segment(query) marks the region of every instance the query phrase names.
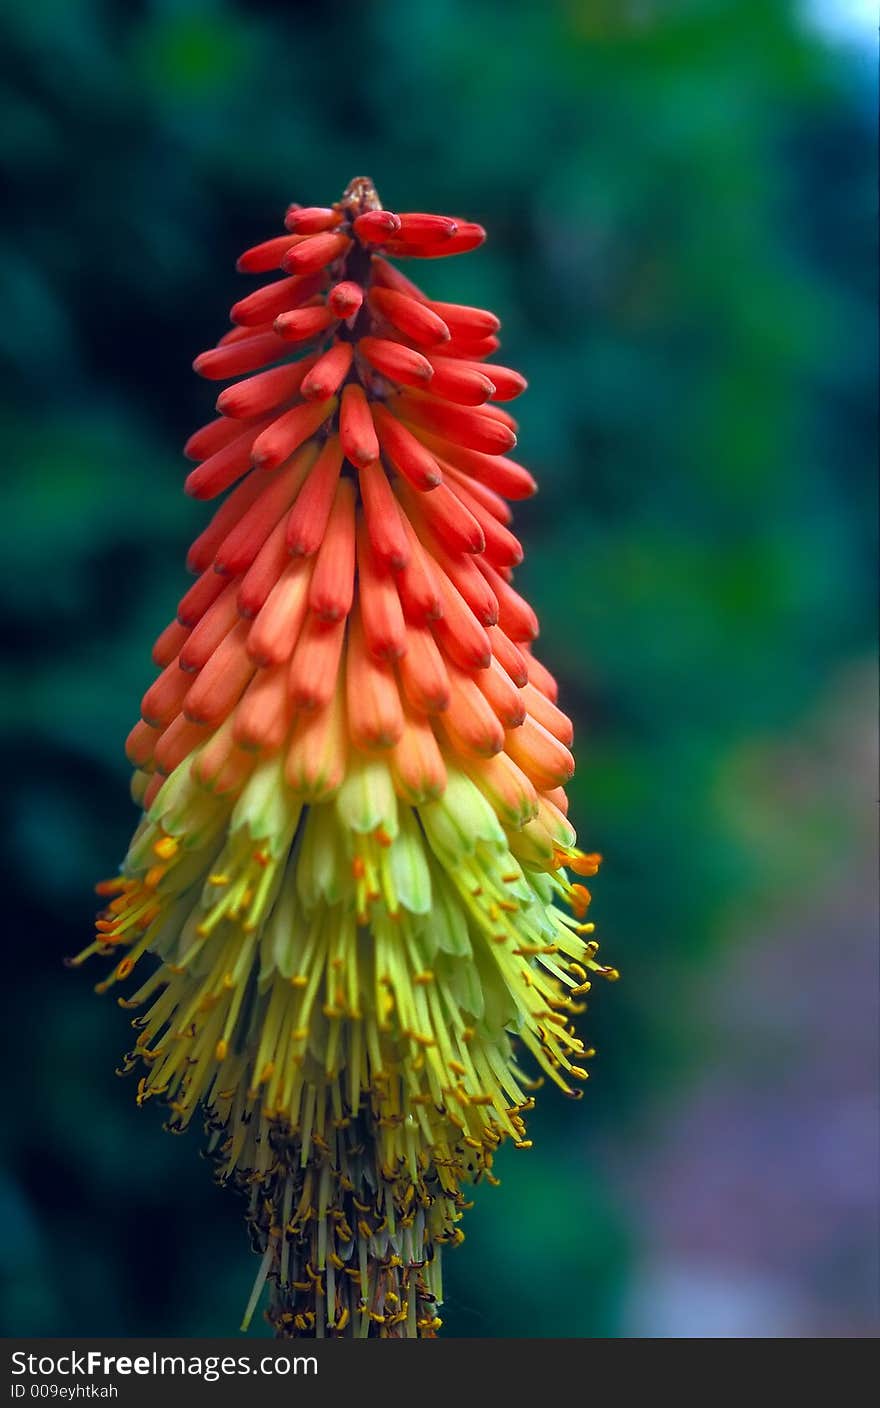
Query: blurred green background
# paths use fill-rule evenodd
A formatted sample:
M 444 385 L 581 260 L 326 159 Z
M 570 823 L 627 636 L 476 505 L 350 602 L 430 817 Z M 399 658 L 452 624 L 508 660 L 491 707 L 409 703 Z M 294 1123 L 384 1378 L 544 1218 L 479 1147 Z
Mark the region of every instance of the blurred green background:
M 0 241 L 3 467 L 2 591 L 6 969 L 0 1314 L 7 1334 L 208 1334 L 234 1331 L 254 1273 L 235 1198 L 213 1187 L 195 1136 L 173 1140 L 112 1071 L 129 1035 L 125 1016 L 60 961 L 87 941 L 94 881 L 122 858 L 133 822 L 122 743 L 151 672 L 148 649 L 182 592 L 184 552 L 205 511 L 182 497 L 180 443 L 210 415 L 214 393 L 189 373 L 192 357 L 216 338 L 242 285 L 232 269 L 239 250 L 275 232 L 288 201 L 330 204 L 353 174 L 371 174 L 389 207 L 455 212 L 486 224 L 491 241 L 475 255 L 429 265 L 423 280 L 438 296 L 491 307 L 503 317 L 503 358 L 529 375 L 519 447 L 542 487 L 516 518 L 528 553 L 520 579 L 543 619 L 543 653 L 578 724 L 579 765 L 572 801 L 582 840 L 608 857 L 595 891 L 600 937 L 624 980 L 597 993 L 588 1022 L 599 1051 L 587 1100 L 576 1109 L 547 1091 L 533 1120 L 534 1150 L 504 1154 L 500 1189 L 483 1191 L 448 1266 L 447 1332 L 457 1335 L 631 1337 L 864 1337 L 876 1333 L 877 1017 L 873 863 L 874 17 L 854 0 L 568 0 L 393 0 L 325 5 L 221 0 L 8 0 L 0 6 L 5 211 Z

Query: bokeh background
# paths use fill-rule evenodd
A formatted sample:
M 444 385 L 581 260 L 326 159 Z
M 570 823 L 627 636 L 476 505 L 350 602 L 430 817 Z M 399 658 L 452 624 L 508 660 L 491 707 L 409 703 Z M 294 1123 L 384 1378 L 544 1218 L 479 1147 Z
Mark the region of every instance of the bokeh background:
M 577 1109 L 548 1091 L 533 1122 L 534 1151 L 504 1155 L 502 1187 L 481 1194 L 462 1248 L 448 1257 L 447 1333 L 471 1336 L 698 1337 L 872 1337 L 877 1327 L 877 1006 L 874 874 L 874 15 L 857 0 L 542 0 L 383 0 L 382 4 L 200 0 L 8 0 L 0 6 L 4 211 L 0 250 L 3 460 L 0 577 L 3 672 L 4 981 L 0 1308 L 6 1333 L 208 1334 L 234 1331 L 254 1273 L 234 1197 L 213 1188 L 195 1136 L 173 1140 L 112 1071 L 129 1035 L 124 1014 L 60 964 L 90 930 L 93 879 L 116 866 L 133 823 L 122 744 L 150 675 L 149 646 L 182 592 L 184 551 L 205 511 L 182 497 L 180 443 L 210 413 L 214 392 L 190 374 L 191 358 L 218 335 L 241 286 L 232 265 L 239 250 L 275 231 L 288 201 L 330 204 L 353 174 L 370 173 L 390 207 L 458 212 L 488 226 L 491 242 L 475 255 L 433 264 L 424 277 L 436 295 L 493 307 L 504 319 L 504 359 L 529 375 L 520 446 L 542 489 L 517 515 L 528 556 L 520 578 L 543 618 L 543 652 L 578 723 L 579 767 L 572 798 L 583 841 L 607 855 L 595 906 L 605 953 L 625 975 L 593 1002 L 590 1031 L 599 1049 L 588 1099 Z

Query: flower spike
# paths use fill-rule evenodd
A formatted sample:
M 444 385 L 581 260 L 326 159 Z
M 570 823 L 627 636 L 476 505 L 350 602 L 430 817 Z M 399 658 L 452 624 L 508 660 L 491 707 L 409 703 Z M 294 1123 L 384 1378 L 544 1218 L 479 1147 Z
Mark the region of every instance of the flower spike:
M 598 962 L 583 878 L 596 874 L 600 857 L 577 848 L 563 788 L 573 771 L 571 722 L 558 706 L 555 679 L 531 652 L 539 621 L 511 581 L 522 556 L 507 503 L 535 492 L 533 477 L 511 458 L 517 425 L 501 405 L 526 389 L 519 373 L 488 361 L 498 344 L 499 320 L 483 309 L 433 300 L 388 260 L 446 258 L 478 247 L 486 232 L 458 217 L 385 211 L 370 181 L 358 177 L 333 207 L 289 206 L 284 231 L 240 256 L 242 274 L 277 276 L 234 304 L 231 329 L 193 363 L 199 375 L 221 382 L 216 418 L 189 438 L 187 492 L 203 500 L 225 495 L 187 557 L 196 579 L 153 648 L 157 672 L 126 745 L 143 814 L 118 878 L 97 886 L 103 902 L 95 940 L 73 962 L 98 954 L 112 961 L 99 991 L 131 983 L 120 1003 L 139 1012 L 127 1069 L 140 1071 L 137 1101 L 162 1100 L 174 1130 L 202 1117 L 218 1180 L 245 1193 L 251 1239 L 261 1259 L 244 1326 L 268 1289 L 267 1318 L 279 1336 L 434 1337 L 440 1325 L 442 1247 L 458 1244 L 470 1185 L 495 1177 L 498 1147 L 530 1148 L 525 1122 L 538 1075 L 576 1098 L 590 1053 L 572 1023 L 593 975 L 617 976 Z

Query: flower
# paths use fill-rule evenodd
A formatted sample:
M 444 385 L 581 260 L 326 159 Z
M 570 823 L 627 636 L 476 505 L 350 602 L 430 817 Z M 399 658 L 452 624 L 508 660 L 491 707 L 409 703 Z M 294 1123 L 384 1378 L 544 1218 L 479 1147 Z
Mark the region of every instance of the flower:
M 583 878 L 595 874 L 600 858 L 577 848 L 562 786 L 572 774 L 571 724 L 556 704 L 556 684 L 532 651 L 538 620 L 511 582 L 522 555 L 506 502 L 534 492 L 530 473 L 509 458 L 517 425 L 503 405 L 526 387 L 522 376 L 485 360 L 498 348 L 498 321 L 488 311 L 430 300 L 387 257 L 441 257 L 476 248 L 485 232 L 472 222 L 382 210 L 372 183 L 358 178 L 333 208 L 289 208 L 284 233 L 244 253 L 237 267 L 247 273 L 285 272 L 232 307 L 233 328 L 194 363 L 203 377 L 231 382 L 216 401 L 219 417 L 190 437 L 188 491 L 200 499 L 227 493 L 187 558 L 196 578 L 153 650 L 159 672 L 126 745 L 143 814 L 119 876 L 98 886 L 106 904 L 87 950 L 117 960 L 100 992 L 127 981 L 146 954 L 158 961 L 122 1007 L 136 1009 L 139 1034 L 124 1069 L 140 1068 L 138 1102 L 160 1096 L 177 1131 L 202 1111 L 218 1177 L 246 1194 L 251 1238 L 262 1259 L 245 1325 L 269 1282 L 269 1318 L 279 1335 L 433 1336 L 440 1323 L 442 1245 L 459 1243 L 468 1187 L 494 1177 L 495 1150 L 506 1140 L 528 1149 L 525 1118 L 543 1076 L 576 1097 L 589 1053 L 572 1025 L 593 972 L 617 976 L 597 961 Z

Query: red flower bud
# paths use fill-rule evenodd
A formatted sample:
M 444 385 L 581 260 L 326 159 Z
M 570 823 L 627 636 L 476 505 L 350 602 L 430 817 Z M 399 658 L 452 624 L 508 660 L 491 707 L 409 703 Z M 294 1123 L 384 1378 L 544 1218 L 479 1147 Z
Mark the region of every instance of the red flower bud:
M 382 210 L 371 210 L 358 216 L 353 222 L 353 232 L 360 241 L 367 245 L 384 243 L 388 238 L 397 234 L 401 227 L 400 217 L 390 211 Z
M 341 257 L 351 248 L 352 241 L 346 234 L 329 232 L 313 235 L 294 245 L 283 258 L 282 267 L 292 274 L 306 275 L 315 273 Z
M 371 308 L 378 317 L 390 323 L 407 337 L 420 346 L 431 347 L 449 340 L 451 331 L 439 316 L 424 304 L 391 289 L 373 288 L 368 297 Z
M 348 319 L 358 312 L 363 303 L 364 293 L 362 286 L 355 282 L 347 280 L 335 285 L 328 294 L 328 304 L 335 316 L 341 319 Z

